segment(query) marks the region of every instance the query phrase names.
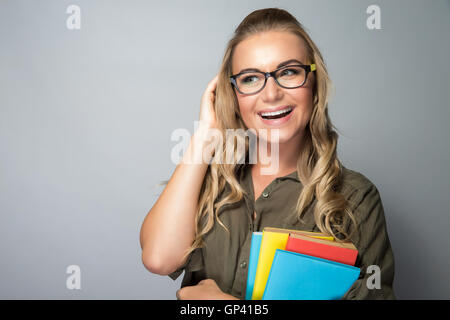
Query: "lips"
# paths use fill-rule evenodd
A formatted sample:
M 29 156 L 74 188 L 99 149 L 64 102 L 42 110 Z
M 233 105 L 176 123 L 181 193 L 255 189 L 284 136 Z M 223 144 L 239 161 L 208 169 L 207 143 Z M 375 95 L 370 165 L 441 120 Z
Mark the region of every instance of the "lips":
M 291 107 L 292 109 L 292 106 L 290 105 L 282 105 L 275 107 L 271 107 L 264 109 L 258 111 L 258 113 L 262 113 L 278 111 Z
M 263 123 L 267 125 L 273 126 L 277 126 L 284 123 L 284 122 L 288 121 L 292 114 L 293 108 L 295 107 L 287 105 L 283 105 L 285 106 L 280 106 L 278 107 L 265 109 L 258 112 L 258 114 Z
M 284 105 L 279 107 L 263 109 L 257 112 L 259 118 L 264 125 L 271 127 L 278 127 L 289 121 L 294 113 L 295 106 L 291 105 Z
M 288 107 L 281 109 L 277 111 L 263 112 L 259 112 L 259 114 L 262 118 L 267 119 L 276 119 L 281 118 L 288 115 L 292 110 L 293 108 L 289 106 Z

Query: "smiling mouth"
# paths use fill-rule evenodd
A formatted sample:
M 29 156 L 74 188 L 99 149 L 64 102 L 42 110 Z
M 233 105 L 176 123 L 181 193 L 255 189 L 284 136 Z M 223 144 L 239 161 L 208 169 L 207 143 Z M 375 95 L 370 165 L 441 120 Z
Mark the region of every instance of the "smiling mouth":
M 275 119 L 280 119 L 285 117 L 291 113 L 293 109 L 292 107 L 288 107 L 285 109 L 273 112 L 261 112 L 257 114 L 264 119 L 268 120 Z

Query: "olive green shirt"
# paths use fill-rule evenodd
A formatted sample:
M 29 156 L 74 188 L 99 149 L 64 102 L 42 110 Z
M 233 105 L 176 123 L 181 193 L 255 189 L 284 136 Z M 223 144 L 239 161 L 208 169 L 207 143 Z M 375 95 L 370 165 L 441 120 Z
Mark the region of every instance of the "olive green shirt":
M 181 287 L 195 285 L 202 279 L 214 279 L 222 291 L 241 299 L 245 299 L 246 284 L 252 232 L 261 231 L 266 227 L 272 227 L 311 231 L 320 231 L 314 222 L 313 209 L 317 201 L 315 197 L 300 221 L 296 217 L 294 211 L 302 186 L 296 171 L 288 175 L 274 179 L 263 191 L 258 199 L 254 200 L 253 183 L 249 166 L 245 166 L 237 174 L 246 193 L 239 203 L 224 205 L 219 211 L 219 218 L 230 231 L 230 238 L 222 226 L 215 222 L 213 227 L 204 237 L 204 246 L 193 251 L 184 265 L 168 276 L 175 280 L 184 270 L 185 272 Z M 359 278 L 346 293 L 342 299 L 396 299 L 393 289 L 394 267 L 394 258 L 387 232 L 384 211 L 379 192 L 373 183 L 362 174 L 343 167 L 342 182 L 337 191 L 344 194 L 349 203 L 359 227 L 350 240 L 358 250 L 358 254 L 355 266 L 362 269 Z M 374 264 L 380 268 L 380 288 L 368 289 L 374 283 L 374 272 L 366 273 L 366 268 Z M 227 194 L 227 187 L 218 198 Z M 256 219 L 251 218 L 256 211 Z

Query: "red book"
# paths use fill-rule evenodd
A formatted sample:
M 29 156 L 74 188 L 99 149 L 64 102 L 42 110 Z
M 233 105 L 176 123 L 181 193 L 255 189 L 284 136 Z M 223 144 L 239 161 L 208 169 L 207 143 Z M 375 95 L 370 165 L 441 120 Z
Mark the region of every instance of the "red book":
M 300 235 L 296 234 L 290 234 L 287 243 L 285 250 L 299 253 L 312 256 L 337 262 L 353 266 L 355 264 L 358 252 L 355 246 L 349 242 L 342 243 Z

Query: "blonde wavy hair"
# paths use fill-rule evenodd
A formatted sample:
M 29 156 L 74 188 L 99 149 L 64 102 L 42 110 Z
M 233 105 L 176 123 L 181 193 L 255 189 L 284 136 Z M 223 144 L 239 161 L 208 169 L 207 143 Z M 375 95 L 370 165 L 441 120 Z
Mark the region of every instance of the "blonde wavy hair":
M 306 46 L 307 58 L 310 63 L 316 63 L 315 82 L 313 88 L 313 99 L 314 106 L 310 121 L 305 130 L 304 140 L 297 163 L 297 172 L 303 187 L 298 199 L 296 207 L 297 218 L 301 220 L 302 215 L 312 203 L 315 197 L 317 202 L 314 208 L 314 217 L 316 225 L 322 233 L 333 236 L 339 241 L 348 241 L 350 237 L 344 228 L 344 219 L 346 215 L 356 225 L 354 218 L 346 199 L 337 190 L 342 174 L 342 166 L 337 156 L 336 150 L 338 137 L 328 115 L 328 100 L 332 84 L 320 51 L 294 16 L 282 9 L 276 8 L 267 8 L 254 11 L 243 19 L 235 31 L 226 48 L 220 69 L 216 90 L 215 111 L 219 129 L 225 138 L 227 129 L 247 129 L 240 116 L 238 101 L 229 80 L 232 73 L 232 57 L 237 44 L 249 37 L 262 32 L 273 31 L 283 31 L 293 33 L 302 39 Z M 244 191 L 237 178 L 237 171 L 240 167 L 238 163 L 230 164 L 217 163 L 213 160 L 208 167 L 200 193 L 195 220 L 195 240 L 184 257 L 203 245 L 203 238 L 212 228 L 216 221 L 229 232 L 218 216 L 219 209 L 226 204 L 236 203 L 242 199 Z M 229 152 L 236 152 L 236 148 L 229 145 L 224 141 L 222 158 Z M 230 191 L 218 201 L 219 196 L 224 190 L 227 185 Z M 249 144 L 245 140 L 245 152 L 247 153 Z

